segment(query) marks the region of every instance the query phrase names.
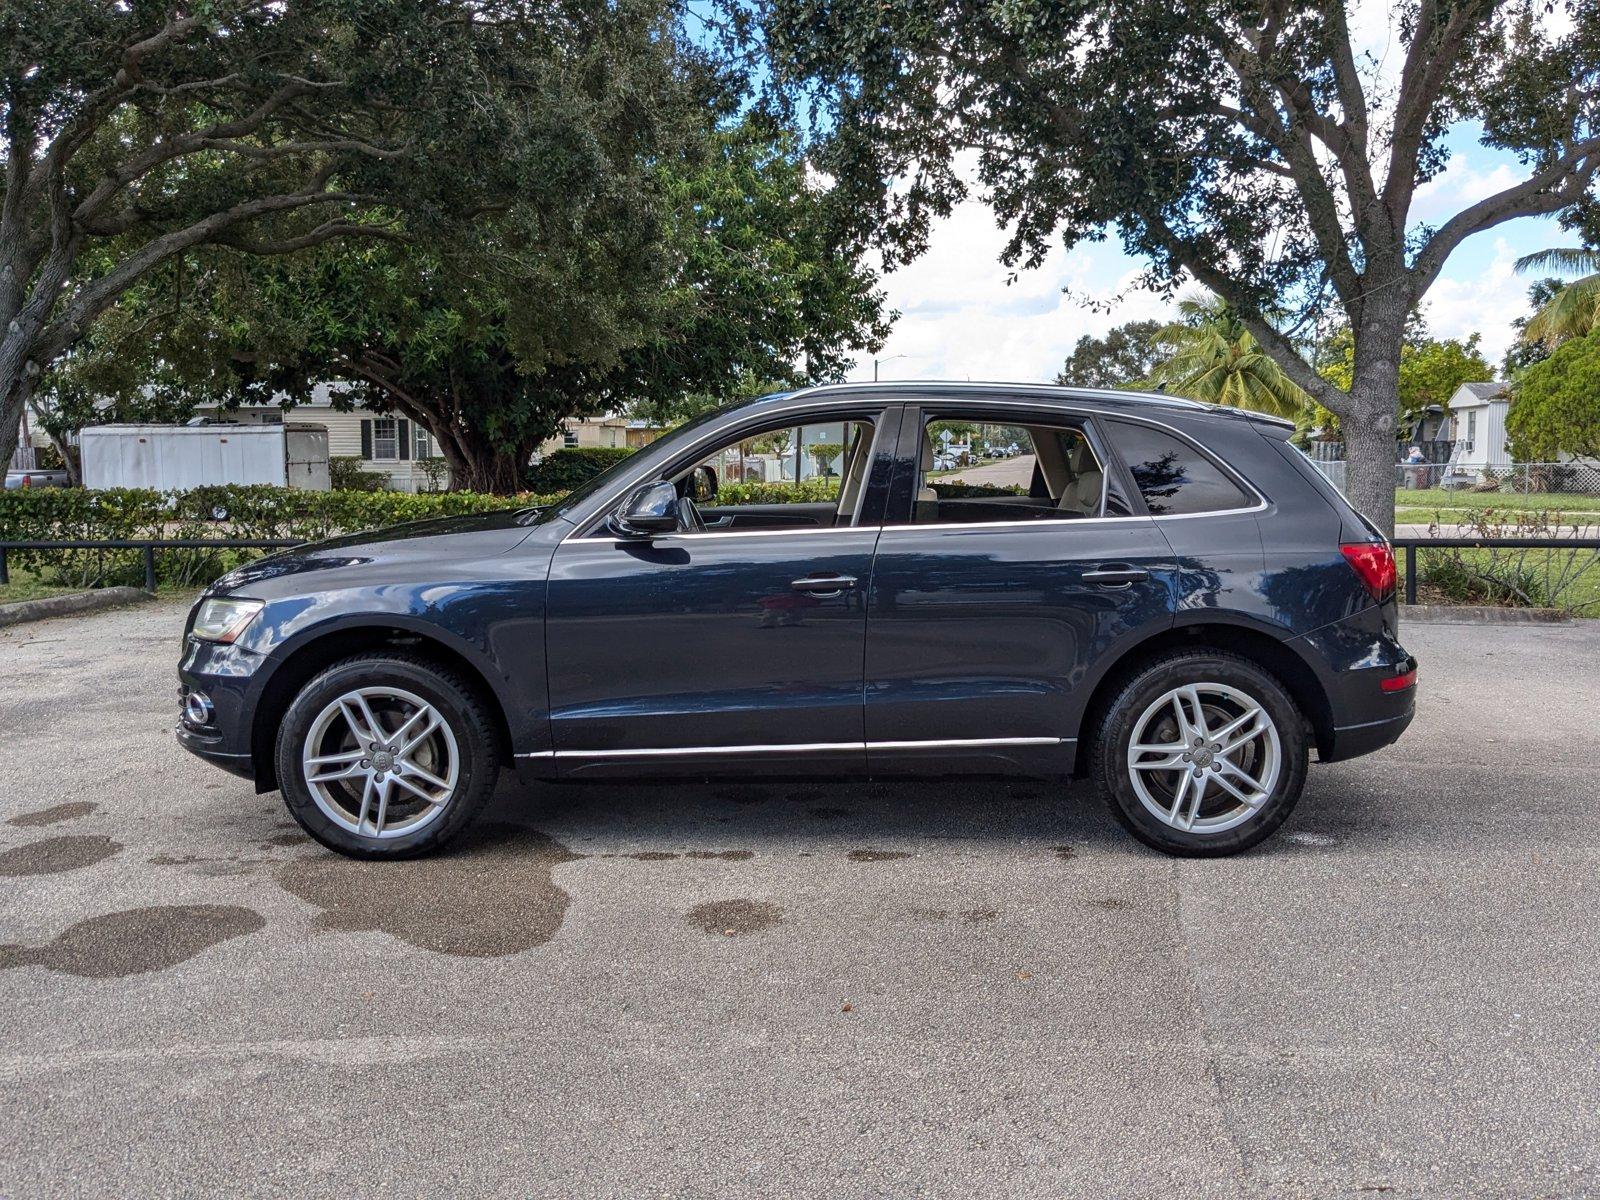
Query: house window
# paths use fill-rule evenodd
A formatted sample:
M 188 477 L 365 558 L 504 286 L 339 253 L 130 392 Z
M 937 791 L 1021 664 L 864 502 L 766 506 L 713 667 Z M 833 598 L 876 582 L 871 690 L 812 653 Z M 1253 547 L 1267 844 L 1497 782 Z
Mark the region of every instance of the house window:
M 562 434 L 563 440 L 563 444 L 565 448 L 577 448 L 579 445 L 579 439 L 577 434 L 569 430 L 563 430 Z
M 420 460 L 435 457 L 437 453 L 433 446 L 430 434 L 419 425 L 414 427 L 413 433 L 414 445 L 414 458 Z
M 1477 411 L 1473 410 L 1466 414 L 1467 419 L 1466 424 L 1466 435 L 1467 449 L 1470 450 L 1474 448 L 1475 442 Z
M 372 421 L 372 457 L 377 460 L 394 460 L 399 458 L 398 424 L 395 418 L 379 418 Z

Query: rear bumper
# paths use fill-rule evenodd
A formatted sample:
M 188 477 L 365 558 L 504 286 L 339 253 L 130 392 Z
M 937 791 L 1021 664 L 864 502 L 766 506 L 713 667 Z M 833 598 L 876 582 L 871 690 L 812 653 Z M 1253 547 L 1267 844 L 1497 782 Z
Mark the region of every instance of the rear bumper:
M 1330 762 L 1353 758 L 1373 752 L 1394 743 L 1414 719 L 1414 705 L 1410 705 L 1402 713 L 1377 720 L 1348 726 L 1335 727 L 1331 744 L 1324 753 L 1319 751 L 1319 761 Z

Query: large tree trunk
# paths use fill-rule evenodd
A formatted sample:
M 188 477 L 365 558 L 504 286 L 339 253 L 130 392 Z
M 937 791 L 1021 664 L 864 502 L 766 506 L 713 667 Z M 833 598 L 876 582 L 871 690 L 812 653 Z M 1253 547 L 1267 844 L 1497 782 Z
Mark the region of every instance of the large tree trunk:
M 1396 283 L 1376 290 L 1368 302 L 1356 335 L 1354 371 L 1349 396 L 1339 411 L 1347 458 L 1345 495 L 1351 504 L 1388 536 L 1393 537 L 1396 489 L 1396 439 L 1399 361 L 1406 320 L 1412 304 L 1411 290 Z
M 528 446 L 506 451 L 453 429 L 429 426 L 450 470 L 452 489 L 499 494 L 511 494 L 524 490 L 524 473 L 534 447 Z
M 15 369 L 0 375 L 0 469 L 8 469 L 19 444 L 22 415 L 32 391 L 36 374 L 25 362 Z

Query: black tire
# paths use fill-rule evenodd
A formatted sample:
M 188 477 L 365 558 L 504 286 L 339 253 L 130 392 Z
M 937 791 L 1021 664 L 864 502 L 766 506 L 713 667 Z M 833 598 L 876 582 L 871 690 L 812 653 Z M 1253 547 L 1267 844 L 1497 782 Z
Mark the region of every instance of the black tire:
M 412 858 L 435 852 L 470 825 L 493 793 L 502 760 L 496 722 L 481 691 L 452 670 L 419 656 L 396 652 L 361 655 L 333 664 L 304 685 L 282 716 L 275 745 L 277 777 L 289 812 L 306 832 L 326 847 L 352 857 L 368 859 Z M 429 703 L 449 727 L 459 761 L 455 784 L 441 810 L 412 832 L 379 839 L 344 827 L 325 813 L 306 780 L 302 766 L 302 748 L 320 714 L 337 699 L 357 688 L 398 688 Z
M 1220 650 L 1197 649 L 1176 652 L 1150 661 L 1120 687 L 1100 721 L 1092 748 L 1090 773 L 1117 820 L 1144 844 L 1172 855 L 1204 857 L 1230 855 L 1250 849 L 1271 835 L 1290 815 L 1304 788 L 1310 747 L 1304 719 L 1289 692 L 1274 675 L 1249 659 Z M 1128 761 L 1130 746 L 1139 721 L 1158 700 L 1183 685 L 1208 683 L 1236 689 L 1255 701 L 1272 721 L 1277 735 L 1277 780 L 1253 811 L 1232 797 L 1202 773 L 1215 767 L 1195 768 L 1204 782 L 1201 794 L 1216 815 L 1206 818 L 1206 807 L 1196 807 L 1197 825 L 1208 819 L 1222 825 L 1234 818 L 1240 823 L 1208 833 L 1180 828 L 1153 815 L 1135 787 Z M 1191 768 L 1143 774 L 1146 791 L 1159 801 L 1165 795 L 1177 797 Z M 1264 741 L 1245 749 L 1265 756 Z

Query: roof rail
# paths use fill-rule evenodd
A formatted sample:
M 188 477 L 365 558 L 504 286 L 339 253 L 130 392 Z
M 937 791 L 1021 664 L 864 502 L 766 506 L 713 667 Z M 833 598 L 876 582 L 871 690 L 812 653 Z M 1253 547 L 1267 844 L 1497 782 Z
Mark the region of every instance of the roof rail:
M 1144 403 L 1155 406 L 1206 411 L 1218 410 L 1219 406 L 1165 394 L 1106 388 L 1086 388 L 1067 385 L 989 381 L 902 380 L 870 382 L 846 382 L 812 385 L 788 394 L 793 397 L 836 391 L 901 393 L 906 391 L 981 392 L 1033 393 L 1058 396 L 1072 396 Z

